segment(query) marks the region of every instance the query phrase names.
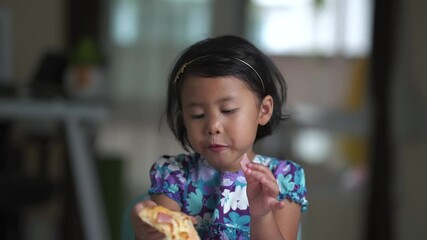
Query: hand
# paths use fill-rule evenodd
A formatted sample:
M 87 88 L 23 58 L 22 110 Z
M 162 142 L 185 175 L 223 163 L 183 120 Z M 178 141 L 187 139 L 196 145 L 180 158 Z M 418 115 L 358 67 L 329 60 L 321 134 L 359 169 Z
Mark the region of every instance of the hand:
M 247 193 L 250 209 L 251 218 L 262 217 L 268 214 L 274 209 L 278 209 L 283 208 L 285 202 L 281 201 L 277 201 L 277 197 L 279 193 L 279 188 L 276 180 L 269 168 L 259 164 L 252 163 L 248 163 L 244 172 L 247 182 Z
M 135 234 L 135 239 L 138 240 L 160 240 L 165 238 L 165 236 L 157 230 L 150 226 L 144 222 L 139 218 L 138 213 L 145 207 L 154 206 L 158 205 L 156 203 L 150 200 L 147 200 L 140 202 L 135 205 L 132 210 L 131 217 L 131 221 Z

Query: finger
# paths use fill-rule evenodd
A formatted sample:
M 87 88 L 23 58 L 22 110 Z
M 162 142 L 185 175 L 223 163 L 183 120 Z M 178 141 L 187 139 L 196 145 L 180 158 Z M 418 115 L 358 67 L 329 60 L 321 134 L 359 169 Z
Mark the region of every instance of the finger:
M 150 200 L 146 200 L 141 202 L 140 202 L 143 206 L 144 207 L 148 207 L 157 206 L 157 205 L 154 201 Z
M 271 181 L 273 181 L 267 177 L 264 173 L 256 170 L 248 169 L 245 171 L 245 175 L 247 183 L 249 184 L 257 182 L 257 183 L 261 184 L 261 181 L 263 181 L 263 179 L 267 179 Z
M 141 202 L 137 203 L 132 209 L 131 214 L 131 221 L 134 226 L 135 227 L 141 223 L 142 222 L 139 217 L 138 214 L 143 208 L 143 206 Z
M 132 210 L 132 218 L 136 218 L 139 219 L 139 214 L 142 210 L 143 208 L 148 207 L 156 206 L 157 204 L 151 200 L 145 200 L 140 202 L 139 202 L 136 204 L 134 206 Z
M 197 224 L 197 220 L 194 216 L 190 216 L 190 218 L 192 222 L 194 225 Z
M 276 179 L 272 179 L 267 176 L 264 172 L 256 171 L 252 171 L 251 169 L 247 169 L 247 174 L 249 177 L 249 181 L 247 177 L 248 187 L 253 186 L 257 181 L 260 186 L 263 192 L 266 196 L 270 196 L 274 198 L 276 198 L 279 193 L 279 187 L 278 187 Z
M 132 212 L 137 214 L 136 215 L 138 215 L 138 213 L 145 207 L 149 207 L 158 205 L 156 203 L 150 200 L 143 200 L 145 201 L 138 202 L 138 203 L 134 205 L 133 210 Z
M 165 239 L 165 235 L 161 233 L 157 230 L 153 228 L 150 228 L 143 232 L 135 232 L 136 236 L 140 238 L 138 239 L 145 240 L 143 239 L 157 240 L 161 240 Z
M 245 171 L 245 175 L 247 176 L 247 180 L 248 184 L 250 182 L 257 181 L 261 183 L 263 181 L 267 181 L 272 183 L 276 185 L 277 186 L 276 178 L 268 176 L 264 171 L 260 171 L 257 167 L 257 169 L 249 169 L 249 168 Z M 249 181 L 248 180 L 249 178 Z
M 284 201 L 279 201 L 273 206 L 277 209 L 280 209 L 284 207 L 285 203 Z
M 258 181 L 258 180 L 251 176 L 251 171 L 245 170 L 244 173 L 246 180 L 247 183 L 250 184 L 254 182 Z
M 150 240 L 152 240 L 150 239 L 157 240 L 161 240 L 165 239 L 165 235 L 161 233 L 153 228 L 154 230 L 147 231 L 142 237 L 143 239 L 148 237 L 148 235 Z
M 271 199 L 269 200 L 267 205 L 268 205 L 270 210 L 276 210 L 281 209 L 283 208 L 285 204 L 284 205 L 284 201 L 279 201 L 276 199 Z
M 258 179 L 254 177 L 253 172 L 254 171 L 248 168 L 243 171 L 243 172 L 246 179 L 247 184 L 249 185 L 251 184 L 259 181 Z
M 268 167 L 265 166 L 260 164 L 250 163 L 247 166 L 249 170 L 254 171 L 260 172 L 272 180 L 275 180 L 275 178 L 271 171 Z
M 248 186 L 247 191 L 249 199 L 258 194 L 262 191 L 267 198 L 271 198 L 276 199 L 279 193 L 279 190 L 276 179 L 273 176 L 269 168 L 259 164 L 251 164 L 244 172 Z
M 142 202 L 140 202 L 136 204 L 135 205 L 133 209 L 133 212 L 138 213 L 141 211 L 142 211 L 142 210 L 144 207 Z
M 262 186 L 263 192 L 267 195 L 274 197 L 277 197 L 279 193 L 279 188 L 276 181 L 272 181 L 265 178 L 260 181 Z
M 139 213 L 143 208 L 157 205 L 156 203 L 150 200 L 144 200 L 146 201 L 139 202 L 135 204 L 132 210 L 131 222 L 134 228 L 135 235 L 140 239 L 146 239 L 148 235 L 149 237 L 150 235 L 150 239 L 164 239 L 164 235 L 162 234 L 156 229 L 152 227 L 146 223 L 139 217 Z

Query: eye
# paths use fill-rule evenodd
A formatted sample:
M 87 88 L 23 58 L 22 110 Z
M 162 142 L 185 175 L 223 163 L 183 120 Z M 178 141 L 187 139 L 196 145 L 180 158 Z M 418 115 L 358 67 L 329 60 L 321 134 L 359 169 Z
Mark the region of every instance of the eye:
M 204 118 L 205 114 L 193 114 L 195 115 L 190 115 L 191 119 L 200 119 Z
M 238 109 L 239 108 L 235 108 L 231 109 L 225 109 L 221 111 L 223 114 L 230 114 L 235 113 Z

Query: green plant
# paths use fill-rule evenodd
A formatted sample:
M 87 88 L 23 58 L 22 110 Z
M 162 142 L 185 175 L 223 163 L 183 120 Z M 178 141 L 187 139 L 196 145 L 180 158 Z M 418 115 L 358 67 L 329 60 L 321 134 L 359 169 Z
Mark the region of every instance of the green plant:
M 100 64 L 101 60 L 101 55 L 98 47 L 93 39 L 89 37 L 82 37 L 78 42 L 75 49 L 71 52 L 70 60 L 72 65 L 83 66 L 92 65 L 96 65 Z

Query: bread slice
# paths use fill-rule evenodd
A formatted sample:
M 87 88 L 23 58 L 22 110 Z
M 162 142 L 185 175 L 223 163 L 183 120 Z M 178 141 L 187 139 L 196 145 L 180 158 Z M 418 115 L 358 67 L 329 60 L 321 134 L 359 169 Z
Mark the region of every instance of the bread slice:
M 200 240 L 200 239 L 194 227 L 191 217 L 182 212 L 174 211 L 168 209 L 162 206 L 158 205 L 151 207 L 144 207 L 138 214 L 141 219 L 145 222 L 165 235 L 165 240 Z

